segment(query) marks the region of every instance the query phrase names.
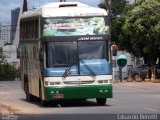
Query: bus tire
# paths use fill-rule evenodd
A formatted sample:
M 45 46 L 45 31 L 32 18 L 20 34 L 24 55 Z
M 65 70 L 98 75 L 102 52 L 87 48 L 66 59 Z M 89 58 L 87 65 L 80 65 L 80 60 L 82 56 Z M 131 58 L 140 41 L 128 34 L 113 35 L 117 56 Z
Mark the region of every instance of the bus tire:
M 25 91 L 26 97 L 26 101 L 31 102 L 35 101 L 34 100 L 34 96 L 32 96 L 29 92 L 29 83 L 27 82 L 26 81 L 24 85 L 25 87 Z
M 40 85 L 39 90 L 39 94 L 40 104 L 43 106 L 47 106 L 48 105 L 48 101 L 44 100 L 43 101 L 42 94 L 42 90 Z
M 106 103 L 106 98 L 96 98 L 97 104 L 100 105 L 105 105 Z

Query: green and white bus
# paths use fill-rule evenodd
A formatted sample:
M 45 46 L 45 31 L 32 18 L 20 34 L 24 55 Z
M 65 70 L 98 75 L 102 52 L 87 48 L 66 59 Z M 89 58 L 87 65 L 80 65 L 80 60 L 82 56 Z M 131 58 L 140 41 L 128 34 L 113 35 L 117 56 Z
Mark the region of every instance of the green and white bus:
M 109 43 L 110 39 L 109 22 L 108 13 L 104 10 L 99 8 L 93 7 L 77 2 L 57 2 L 55 3 L 49 3 L 36 9 L 32 11 L 27 11 L 22 14 L 20 21 L 20 39 L 19 46 L 20 54 L 21 74 L 22 88 L 24 89 L 27 101 L 33 101 L 34 96 L 40 98 L 41 104 L 45 105 L 47 101 L 62 100 L 66 100 L 70 99 L 74 100 L 81 99 L 96 99 L 98 105 L 106 105 L 106 98 L 112 98 L 112 74 L 111 59 Z

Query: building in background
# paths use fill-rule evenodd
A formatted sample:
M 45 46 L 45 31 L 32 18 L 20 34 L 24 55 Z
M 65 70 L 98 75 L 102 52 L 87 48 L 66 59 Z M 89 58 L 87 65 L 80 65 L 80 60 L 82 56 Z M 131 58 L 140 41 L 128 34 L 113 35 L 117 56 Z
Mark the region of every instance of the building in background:
M 2 25 L 1 23 L 0 28 L 0 41 L 1 39 L 0 43 L 2 44 L 2 43 L 6 44 L 10 43 L 10 34 L 11 26 L 8 24 Z
M 17 59 L 17 48 L 13 45 L 5 45 L 2 50 L 2 54 L 3 54 L 7 62 L 13 65 L 18 69 L 20 64 L 19 65 L 20 61 L 21 60 Z
M 20 10 L 19 6 L 18 8 L 16 8 L 12 10 L 11 11 L 11 27 L 10 40 L 13 45 L 13 41 L 15 36 L 17 25 L 19 14 Z
M 4 43 L 1 39 L 1 22 L 0 24 L 0 50 L 4 45 Z
M 1 28 L 0 30 L 0 36 L 1 36 Z M 0 24 L 0 29 L 1 27 L 1 22 Z M 1 38 L 1 37 L 0 37 L 0 38 Z
M 17 59 L 17 50 L 15 46 L 13 45 L 11 45 L 10 40 L 10 36 L 11 26 L 12 25 L 8 24 L 3 25 L 5 24 L 2 25 L 1 23 L 0 28 L 0 49 L 3 51 L 0 51 L 0 58 L 1 56 L 5 57 L 6 62 L 7 62 L 13 65 L 17 68 L 19 67 L 19 59 Z
M 0 51 L 2 47 L 3 49 L 4 45 L 4 40 L 3 42 L 0 38 Z

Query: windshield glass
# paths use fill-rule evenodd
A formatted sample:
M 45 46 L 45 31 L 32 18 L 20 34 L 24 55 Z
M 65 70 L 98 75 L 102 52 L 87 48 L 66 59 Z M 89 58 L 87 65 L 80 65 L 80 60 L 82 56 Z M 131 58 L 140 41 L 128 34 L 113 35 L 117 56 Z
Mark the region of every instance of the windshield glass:
M 105 41 L 80 41 L 78 47 L 79 45 L 79 58 L 84 60 L 99 59 L 105 59 L 105 52 L 106 54 L 105 45 L 106 47 Z
M 105 50 L 106 42 L 104 41 L 80 41 L 78 42 L 49 42 L 47 45 L 47 67 L 65 67 L 70 66 L 77 63 L 77 56 L 79 56 L 79 59 L 85 60 L 100 59 L 106 59 L 106 48 Z M 78 45 L 78 49 L 77 47 Z
M 110 66 L 108 65 L 107 60 L 106 50 L 107 48 L 106 41 L 75 41 L 73 42 L 47 42 L 46 46 L 47 60 L 47 68 L 49 68 L 51 70 L 49 74 L 59 76 L 63 76 L 65 77 L 69 75 L 90 75 L 94 76 L 100 74 L 106 74 L 110 72 L 108 71 Z
M 109 34 L 109 30 L 108 21 L 107 17 L 79 17 L 73 18 L 75 17 L 70 18 L 66 17 L 68 18 L 44 18 L 43 21 L 43 36 L 68 36 L 73 35 L 71 36 L 78 35 L 96 35 L 105 34 Z
M 71 65 L 75 63 L 76 63 L 77 51 L 77 46 L 76 42 L 51 42 L 47 44 L 47 67 L 51 67 L 49 68 L 56 67 L 66 67 Z

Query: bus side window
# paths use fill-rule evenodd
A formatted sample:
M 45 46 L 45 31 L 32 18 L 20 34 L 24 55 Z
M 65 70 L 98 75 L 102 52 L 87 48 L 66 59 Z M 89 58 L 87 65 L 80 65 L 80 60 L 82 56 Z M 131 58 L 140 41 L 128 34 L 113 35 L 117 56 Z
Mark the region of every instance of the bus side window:
M 42 63 L 43 60 L 43 56 L 44 58 L 43 53 L 43 47 L 41 47 L 39 53 L 39 59 Z
M 36 59 L 36 48 L 37 47 L 33 46 L 33 59 Z
M 28 53 L 26 47 L 25 50 L 25 54 L 24 55 L 27 60 L 28 57 Z
M 38 28 L 38 20 L 35 20 L 35 28 L 34 29 L 35 33 L 34 31 L 35 40 L 38 40 L 38 31 L 39 33 Z

